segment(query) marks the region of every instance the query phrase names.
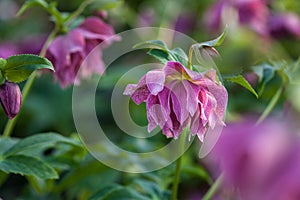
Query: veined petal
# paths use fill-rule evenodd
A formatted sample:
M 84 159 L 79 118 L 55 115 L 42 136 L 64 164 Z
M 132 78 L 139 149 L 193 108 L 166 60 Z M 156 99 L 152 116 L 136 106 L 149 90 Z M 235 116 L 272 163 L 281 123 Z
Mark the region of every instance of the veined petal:
M 186 108 L 192 117 L 194 115 L 197 109 L 198 105 L 198 93 L 195 92 L 199 87 L 186 80 L 183 80 L 182 82 L 187 94 L 187 97 Z
M 164 86 L 165 79 L 165 75 L 163 71 L 157 70 L 152 70 L 154 71 L 149 71 L 146 75 L 146 83 L 148 88 L 151 93 L 151 94 L 156 95 L 161 91 L 163 90 Z

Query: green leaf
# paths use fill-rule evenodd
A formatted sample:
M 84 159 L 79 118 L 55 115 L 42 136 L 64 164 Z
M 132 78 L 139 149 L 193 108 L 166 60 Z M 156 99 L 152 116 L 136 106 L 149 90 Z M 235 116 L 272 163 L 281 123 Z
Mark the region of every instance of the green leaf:
M 7 173 L 14 173 L 24 175 L 30 175 L 43 179 L 54 179 L 58 178 L 58 174 L 57 173 L 54 169 L 44 162 L 38 159 L 38 158 L 27 156 L 21 155 L 17 155 L 15 156 L 11 156 L 4 159 L 0 161 L 0 170 L 1 170 Z
M 158 49 L 152 49 L 150 50 L 146 53 L 152 56 L 160 61 L 164 64 L 170 60 L 169 57 L 168 53 L 165 52 L 165 51 Z
M 0 156 L 3 155 L 4 151 L 5 152 L 13 146 L 18 142 L 18 139 L 11 138 L 9 137 L 1 137 L 0 140 Z
M 261 95 L 264 89 L 266 84 L 275 76 L 275 69 L 270 65 L 266 63 L 260 65 L 258 65 L 251 68 L 253 71 L 259 78 L 258 92 L 259 96 Z
M 48 59 L 34 55 L 26 54 L 22 54 L 20 55 L 12 56 L 6 59 L 7 63 L 4 70 L 3 69 L 3 74 L 9 81 L 14 82 L 20 82 L 26 80 L 31 74 L 33 72 L 38 69 L 49 69 L 53 71 L 54 71 L 54 68 L 52 64 Z
M 237 75 L 239 76 L 228 77 L 225 79 L 234 83 L 236 83 L 242 86 L 248 90 L 258 98 L 258 94 L 256 92 L 246 79 L 241 75 Z
M 6 69 L 5 68 L 5 67 L 7 63 L 8 62 L 4 59 L 0 58 L 0 70 Z
M 26 10 L 32 7 L 36 6 L 40 6 L 45 9 L 47 10 L 48 8 L 48 3 L 44 0 L 27 0 L 22 6 L 18 12 L 17 15 L 18 16 L 22 15 Z
M 152 199 L 163 199 L 164 194 L 165 196 L 165 191 L 162 191 L 159 186 L 159 185 L 153 182 L 146 180 L 141 179 L 137 179 L 129 186 L 132 188 L 137 191 L 138 191 L 146 196 L 147 196 Z
M 212 47 L 220 46 L 223 42 L 225 38 L 228 31 L 228 27 L 226 26 L 222 34 L 215 39 L 208 41 L 197 44 L 199 45 L 199 47 L 207 46 Z
M 211 53 L 214 53 L 214 55 L 219 55 L 218 52 L 212 47 L 220 46 L 223 42 L 227 33 L 228 28 L 226 26 L 223 32 L 220 36 L 215 39 L 208 41 L 196 44 L 195 44 L 192 46 L 193 50 L 195 53 L 196 60 L 202 65 L 211 67 L 214 65 L 215 65 L 211 57 Z M 206 55 L 203 55 L 203 53 L 206 53 Z M 207 48 L 207 50 L 204 49 Z
M 159 49 L 163 50 L 168 51 L 168 47 L 167 46 L 163 41 L 157 40 L 150 40 L 148 41 L 142 42 L 135 45 L 134 46 L 133 48 L 144 48 Z
M 4 152 L 3 156 L 7 157 L 12 155 L 19 154 L 24 154 L 25 152 L 29 154 L 30 154 L 31 150 L 33 152 L 38 150 L 36 149 L 44 148 L 42 149 L 48 148 L 54 146 L 58 143 L 66 143 L 75 146 L 81 147 L 80 144 L 69 138 L 61 136 L 61 135 L 53 133 L 46 133 L 44 134 L 37 134 L 26 138 L 21 140 L 13 146 L 6 151 Z
M 100 190 L 90 197 L 89 200 L 99 200 L 103 199 L 115 191 L 120 189 L 123 187 L 121 186 L 116 184 L 112 184 L 110 185 L 105 187 Z
M 170 51 L 174 56 L 177 59 L 175 60 L 181 63 L 185 66 L 187 66 L 188 58 L 185 52 L 180 48 L 175 48 Z
M 88 200 L 134 200 L 151 200 L 151 199 L 140 194 L 136 191 L 128 187 L 124 187 L 116 185 L 112 185 L 104 188 L 99 191 Z

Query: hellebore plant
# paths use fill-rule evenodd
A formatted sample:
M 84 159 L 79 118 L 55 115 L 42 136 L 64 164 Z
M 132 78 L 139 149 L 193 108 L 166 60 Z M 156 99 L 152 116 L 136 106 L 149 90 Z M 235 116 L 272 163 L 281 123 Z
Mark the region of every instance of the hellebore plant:
M 169 138 L 177 139 L 186 130 L 190 131 L 190 137 L 197 135 L 200 141 L 204 142 L 205 134 L 208 128 L 214 129 L 216 125 L 222 126 L 226 124 L 223 121 L 227 104 L 228 95 L 224 86 L 219 82 L 213 65 L 209 66 L 210 63 L 205 60 L 211 61 L 212 52 L 217 53 L 214 47 L 220 45 L 225 37 L 226 31 L 216 39 L 208 42 L 192 45 L 188 58 L 183 50 L 178 48 L 171 50 L 161 41 L 148 41 L 137 45 L 134 47 L 152 47 L 148 53 L 161 61 L 164 65 L 163 69 L 157 69 L 149 71 L 141 78 L 137 84 L 128 84 L 124 92 L 125 95 L 130 95 L 131 99 L 137 104 L 146 103 L 148 124 L 148 131 L 151 132 L 156 126 L 160 126 L 164 135 Z M 177 199 L 177 194 L 181 161 L 180 157 L 177 162 L 173 184 L 172 199 Z M 193 51 L 195 52 L 198 60 L 202 66 L 207 67 L 205 71 L 201 71 L 195 66 L 191 64 Z M 191 69 L 198 69 L 198 71 L 194 71 Z M 181 138 L 183 143 L 185 138 Z
M 98 48 L 92 54 L 91 52 L 96 46 L 115 34 L 111 26 L 103 22 L 100 18 L 94 17 L 90 17 L 86 19 L 76 28 L 69 30 L 73 23 L 84 10 L 88 6 L 95 2 L 92 0 L 83 2 L 74 12 L 67 15 L 59 12 L 56 7 L 56 3 L 48 3 L 41 0 L 39 1 L 27 1 L 21 8 L 17 15 L 20 15 L 33 6 L 39 6 L 49 13 L 53 18 L 55 25 L 55 27 L 48 37 L 41 49 L 39 56 L 29 55 L 10 56 L 7 60 L 7 64 L 13 65 L 5 68 L 5 66 L 6 60 L 2 60 L 2 66 L 1 70 L 3 79 L 8 81 L 17 83 L 25 80 L 29 78 L 24 87 L 22 92 L 23 96 L 23 103 L 26 98 L 36 77 L 36 73 L 30 74 L 37 69 L 50 69 L 54 71 L 54 76 L 59 82 L 62 88 L 64 88 L 72 84 L 79 84 L 80 80 L 76 77 L 79 72 L 81 78 L 88 78 L 94 73 L 103 73 L 104 69 L 102 59 L 101 61 L 102 51 Z M 3 135 L 8 136 L 10 135 L 16 123 L 17 117 L 7 122 Z M 79 69 L 83 61 L 89 53 L 92 57 L 93 63 L 87 63 L 87 65 Z M 114 37 L 114 40 L 107 40 L 103 47 L 120 38 Z M 58 36 L 59 33 L 66 33 L 65 35 Z M 10 114 L 8 118 L 12 118 Z

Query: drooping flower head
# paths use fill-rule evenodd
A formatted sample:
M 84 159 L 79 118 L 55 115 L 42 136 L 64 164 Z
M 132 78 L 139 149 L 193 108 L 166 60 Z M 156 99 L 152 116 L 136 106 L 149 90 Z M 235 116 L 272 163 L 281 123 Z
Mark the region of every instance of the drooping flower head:
M 46 57 L 54 64 L 55 70 L 55 77 L 63 88 L 71 84 L 79 84 L 81 78 L 88 78 L 94 73 L 100 74 L 104 72 L 104 64 L 102 60 L 102 52 L 100 48 L 95 48 L 96 46 L 103 42 L 106 42 L 104 46 L 109 45 L 112 40 L 109 42 L 105 41 L 109 38 L 114 35 L 114 31 L 112 27 L 96 17 L 89 17 L 78 27 L 72 30 L 65 35 L 60 36 L 55 39 L 50 45 L 48 49 Z M 83 67 L 79 70 L 80 67 L 83 61 L 91 51 L 95 49 L 88 59 L 88 63 Z M 78 77 L 76 73 L 80 73 Z
M 22 99 L 22 95 L 19 86 L 15 83 L 9 82 L 7 81 L 1 85 L 0 86 L 0 101 L 3 109 L 6 115 L 11 119 L 13 118 L 19 113 L 21 105 Z
M 192 135 L 197 135 L 202 142 L 207 128 L 209 126 L 213 128 L 217 124 L 224 125 L 223 121 L 228 97 L 226 89 L 220 84 L 216 83 L 216 73 L 213 69 L 203 73 L 194 72 L 185 68 L 180 62 L 170 61 L 166 63 L 163 69 L 159 69 L 150 71 L 139 80 L 138 84 L 129 84 L 126 88 L 124 94 L 126 95 L 130 95 L 132 100 L 137 104 L 141 104 L 142 102 L 146 102 L 148 123 L 148 132 L 152 131 L 156 126 L 160 126 L 163 133 L 169 138 L 177 138 L 184 129 L 189 126 Z

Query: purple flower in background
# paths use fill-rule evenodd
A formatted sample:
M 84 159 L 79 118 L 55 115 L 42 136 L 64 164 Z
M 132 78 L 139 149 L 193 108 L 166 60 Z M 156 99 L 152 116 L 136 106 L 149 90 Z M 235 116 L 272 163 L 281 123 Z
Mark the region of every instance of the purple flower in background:
M 177 31 L 185 33 L 191 32 L 195 26 L 197 21 L 196 20 L 197 18 L 198 17 L 193 14 L 188 13 L 184 13 L 180 15 L 179 16 L 175 22 L 174 29 Z
M 281 14 L 277 14 L 270 17 L 269 22 L 269 32 L 272 37 L 277 38 L 286 38 L 292 36 L 298 38 L 300 38 L 300 20 L 298 16 L 296 14 L 292 13 L 283 13 Z
M 78 27 L 72 30 L 66 35 L 60 36 L 55 39 L 50 45 L 48 49 L 46 57 L 53 63 L 56 70 L 54 74 L 56 78 L 59 82 L 62 88 L 66 87 L 71 84 L 79 84 L 81 78 L 88 78 L 94 73 L 100 74 L 104 72 L 104 64 L 102 60 L 102 52 L 100 48 L 96 48 L 92 53 L 92 51 L 96 46 L 103 42 L 106 46 L 110 44 L 112 40 L 108 41 L 104 41 L 114 35 L 114 31 L 112 27 L 96 17 L 89 17 Z M 79 69 L 83 61 L 88 55 L 90 54 L 86 65 Z M 113 40 L 117 40 L 116 36 Z
M 11 119 L 13 118 L 19 113 L 22 100 L 22 95 L 18 85 L 15 83 L 10 82 L 6 82 L 1 85 L 0 86 L 0 99 L 2 107 L 6 115 Z
M 228 98 L 226 89 L 221 85 L 216 83 L 216 75 L 214 70 L 210 70 L 204 73 L 196 72 L 186 69 L 180 62 L 168 61 L 163 69 L 153 70 L 144 75 L 137 84 L 128 84 L 123 94 L 130 95 L 136 105 L 146 101 L 148 123 L 148 132 L 152 131 L 156 126 L 160 126 L 163 133 L 169 138 L 177 138 L 185 128 L 189 125 L 191 134 L 196 135 L 202 141 L 207 128 L 209 126 L 213 128 L 217 124 L 224 125 L 223 120 Z
M 38 35 L 36 36 L 31 36 L 23 39 L 22 42 L 21 41 L 18 46 L 20 54 L 32 54 L 39 55 L 40 52 L 46 40 L 46 37 L 44 36 Z
M 156 14 L 155 14 L 154 10 L 148 9 L 150 8 L 146 8 L 141 10 L 139 15 L 137 19 L 137 26 L 140 27 L 146 27 L 153 26 L 155 19 Z
M 0 44 L 0 58 L 6 59 L 7 58 L 11 56 L 19 53 L 19 51 L 16 45 L 9 43 L 4 43 Z
M 263 0 L 220 0 L 207 11 L 205 18 L 205 22 L 208 27 L 210 31 L 215 32 L 219 31 L 222 27 L 223 23 L 231 23 L 225 20 L 233 20 L 230 18 L 227 17 L 236 15 L 239 24 L 243 25 L 247 25 L 255 31 L 260 34 L 265 35 L 267 34 L 267 20 L 269 15 L 269 11 L 265 1 Z
M 289 128 L 281 122 L 277 121 L 267 121 L 260 125 L 255 127 L 251 120 L 246 122 L 229 125 L 223 129 L 223 132 L 211 155 L 214 159 L 214 165 L 219 167 L 224 174 L 224 187 L 233 187 L 237 189 L 241 199 L 245 200 L 288 199 L 299 199 L 300 191 L 299 171 L 300 157 L 300 145 L 299 138 L 289 132 Z M 292 196 L 298 198 L 291 198 Z

